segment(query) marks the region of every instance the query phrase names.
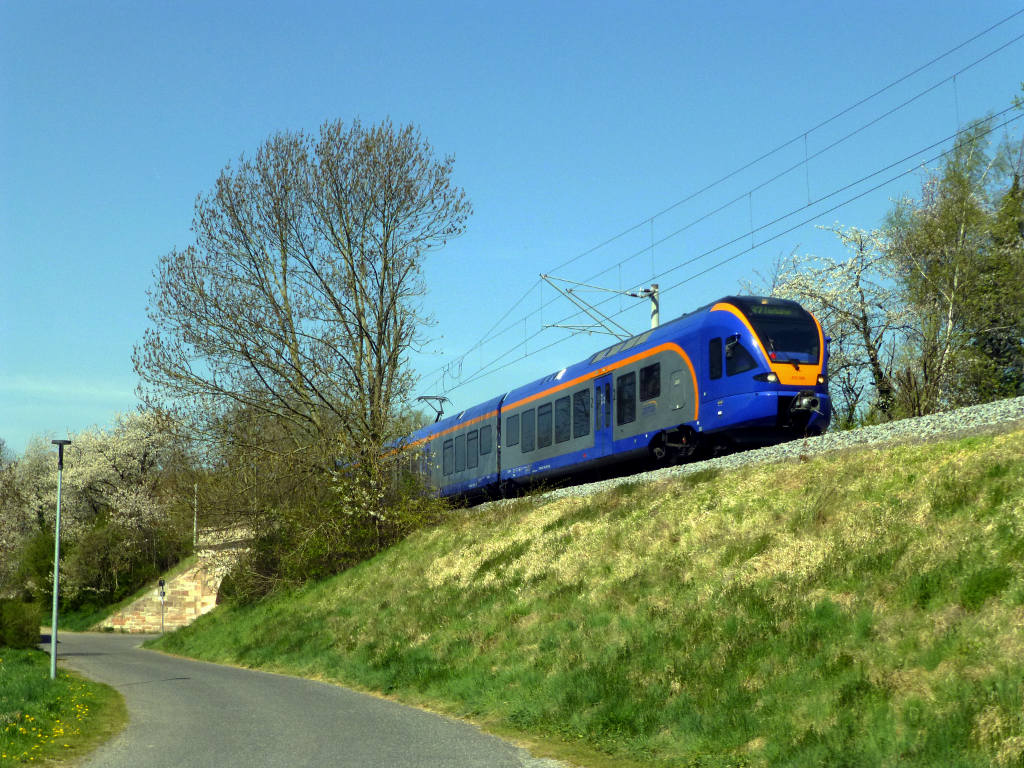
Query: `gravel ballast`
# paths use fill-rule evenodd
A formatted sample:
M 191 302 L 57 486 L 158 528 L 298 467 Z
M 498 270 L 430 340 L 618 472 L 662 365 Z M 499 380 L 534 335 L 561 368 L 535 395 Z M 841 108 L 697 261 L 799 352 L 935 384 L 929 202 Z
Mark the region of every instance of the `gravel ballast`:
M 800 439 L 764 448 L 738 452 L 716 458 L 657 469 L 651 471 L 553 490 L 543 494 L 543 498 L 581 497 L 605 490 L 624 483 L 660 481 L 710 469 L 727 470 L 753 464 L 792 460 L 860 447 L 955 438 L 972 434 L 1008 430 L 1024 426 L 1024 397 L 1018 397 L 915 418 L 910 418 L 844 431 L 831 431 L 820 436 Z

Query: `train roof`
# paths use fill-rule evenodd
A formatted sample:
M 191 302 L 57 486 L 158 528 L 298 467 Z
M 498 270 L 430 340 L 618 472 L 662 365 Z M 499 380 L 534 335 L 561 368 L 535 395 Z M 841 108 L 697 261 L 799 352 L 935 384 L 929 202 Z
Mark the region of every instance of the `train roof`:
M 774 305 L 801 308 L 797 302 L 770 297 L 730 295 L 723 297 L 664 323 L 655 329 L 650 329 L 597 351 L 586 358 L 555 372 L 515 388 L 503 395 L 499 395 L 417 431 L 410 437 L 415 442 L 458 427 L 466 422 L 478 419 L 502 406 L 506 407 L 565 382 L 569 382 L 591 372 L 596 368 L 614 363 L 635 352 L 637 348 L 656 345 L 678 337 L 681 331 L 697 328 L 705 319 L 710 309 L 720 303 L 731 303 L 746 313 L 756 305 Z
M 594 368 L 613 363 L 634 353 L 639 348 L 655 345 L 677 337 L 680 332 L 689 326 L 696 327 L 703 320 L 703 316 L 716 302 L 712 302 L 660 325 L 599 350 L 582 360 L 565 368 L 512 390 L 504 397 L 506 406 L 556 386 L 561 382 L 567 382 L 591 372 Z M 720 301 L 727 301 L 734 297 L 728 297 Z

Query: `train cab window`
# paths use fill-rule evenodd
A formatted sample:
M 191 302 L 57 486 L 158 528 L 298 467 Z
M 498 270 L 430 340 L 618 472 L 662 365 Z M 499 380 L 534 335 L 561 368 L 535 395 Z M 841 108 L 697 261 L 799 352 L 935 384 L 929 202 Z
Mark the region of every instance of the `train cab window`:
M 633 422 L 636 417 L 636 375 L 634 371 L 619 377 L 616 382 L 617 426 Z
M 708 356 L 709 362 L 709 378 L 714 380 L 722 377 L 722 338 L 715 338 L 710 340 Z
M 472 469 L 477 468 L 479 461 L 479 455 L 478 451 L 479 443 L 479 434 L 477 430 L 473 430 L 467 434 L 466 443 L 466 461 L 468 469 Z
M 524 453 L 533 451 L 535 447 L 535 436 L 536 426 L 534 409 L 528 409 L 521 414 L 521 451 Z
M 573 396 L 573 437 L 578 438 L 589 434 L 590 414 L 590 388 L 578 391 Z
M 518 445 L 520 437 L 520 415 L 516 415 L 507 417 L 505 425 L 505 440 L 504 444 L 506 447 Z
M 737 334 L 728 338 L 725 345 L 726 375 L 731 376 L 751 370 L 757 367 L 757 364 L 749 351 L 741 343 Z
M 450 439 L 443 443 L 442 459 L 443 469 L 443 475 L 449 475 L 453 472 L 454 441 Z
M 551 445 L 552 441 L 552 404 L 549 403 L 538 407 L 537 412 L 537 448 L 543 448 Z
M 455 437 L 454 450 L 454 471 L 457 473 L 464 471 L 466 467 L 466 435 L 459 435 Z
M 571 437 L 571 400 L 570 396 L 566 396 L 555 401 L 555 443 L 567 442 Z
M 643 401 L 651 400 L 660 396 L 661 383 L 660 374 L 660 363 L 656 363 L 645 367 L 640 370 L 640 400 Z
M 492 441 L 492 427 L 488 425 L 481 428 L 479 432 L 479 452 L 481 456 L 486 455 L 491 453 Z

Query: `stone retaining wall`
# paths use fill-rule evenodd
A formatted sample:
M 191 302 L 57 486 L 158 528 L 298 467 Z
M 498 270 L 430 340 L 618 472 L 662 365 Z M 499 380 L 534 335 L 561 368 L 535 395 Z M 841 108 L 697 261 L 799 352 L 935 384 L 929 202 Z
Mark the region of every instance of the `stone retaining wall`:
M 192 567 L 168 580 L 165 585 L 165 596 L 162 606 L 158 587 L 98 624 L 93 628 L 136 633 L 160 633 L 162 620 L 163 630 L 169 631 L 189 624 L 215 607 L 218 589 L 225 575 L 246 549 L 246 542 L 237 535 L 227 535 L 223 532 L 208 532 L 201 538 L 197 561 Z

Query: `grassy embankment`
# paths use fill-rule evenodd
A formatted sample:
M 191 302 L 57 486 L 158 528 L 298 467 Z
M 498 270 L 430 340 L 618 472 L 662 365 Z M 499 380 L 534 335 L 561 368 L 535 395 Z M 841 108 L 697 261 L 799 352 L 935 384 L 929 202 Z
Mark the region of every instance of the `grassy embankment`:
M 121 729 L 127 720 L 123 699 L 115 690 L 105 685 L 86 680 L 60 669 L 54 682 L 49 679 L 50 661 L 48 654 L 37 650 L 17 650 L 0 647 L 0 768 L 30 764 L 65 764 L 87 753 Z
M 481 512 L 458 512 L 442 527 L 420 533 L 373 560 L 335 578 L 247 608 L 223 607 L 157 643 L 160 648 L 193 656 L 337 681 L 468 718 L 544 753 L 586 765 L 723 766 L 1024 766 L 1024 431 L 1007 434 L 828 456 L 725 473 L 706 471 L 669 483 L 625 486 L 588 500 L 520 501 Z

